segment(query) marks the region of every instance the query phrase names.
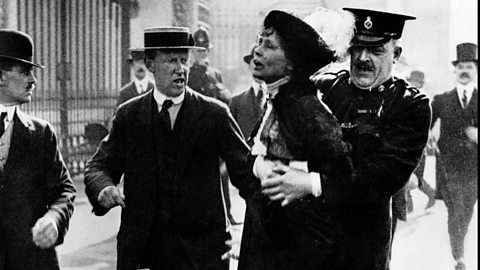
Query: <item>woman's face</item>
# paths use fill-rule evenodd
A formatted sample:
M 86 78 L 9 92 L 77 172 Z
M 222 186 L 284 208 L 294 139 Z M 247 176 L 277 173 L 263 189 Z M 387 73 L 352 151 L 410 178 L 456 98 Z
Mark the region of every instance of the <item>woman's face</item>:
M 287 58 L 281 43 L 280 38 L 276 31 L 272 28 L 266 29 L 262 28 L 259 34 L 254 52 L 254 56 L 252 62 L 253 67 L 252 70 L 253 76 L 265 81 L 267 83 L 273 82 L 287 75 L 289 75 L 292 69 L 292 65 Z

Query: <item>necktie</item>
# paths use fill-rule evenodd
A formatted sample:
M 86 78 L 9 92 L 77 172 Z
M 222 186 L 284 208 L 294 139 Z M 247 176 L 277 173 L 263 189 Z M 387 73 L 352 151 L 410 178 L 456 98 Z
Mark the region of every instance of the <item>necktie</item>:
M 174 103 L 170 100 L 165 100 L 163 104 L 162 103 L 162 108 L 160 112 L 160 117 L 162 124 L 166 131 L 170 131 L 172 130 L 170 116 L 168 110 L 173 104 Z
M 467 98 L 467 92 L 466 88 L 463 92 L 462 101 L 463 108 L 466 108 L 468 104 L 467 103 L 468 99 Z
M 140 85 L 139 83 L 139 91 L 140 89 L 139 93 L 142 94 L 143 94 L 144 90 L 141 83 Z
M 5 130 L 5 125 L 4 121 L 7 115 L 7 112 L 2 112 L 0 115 L 0 136 L 2 136 Z
M 260 86 L 258 90 L 257 97 L 256 96 L 257 100 L 257 103 L 261 109 L 263 105 L 263 97 L 264 95 L 262 87 Z

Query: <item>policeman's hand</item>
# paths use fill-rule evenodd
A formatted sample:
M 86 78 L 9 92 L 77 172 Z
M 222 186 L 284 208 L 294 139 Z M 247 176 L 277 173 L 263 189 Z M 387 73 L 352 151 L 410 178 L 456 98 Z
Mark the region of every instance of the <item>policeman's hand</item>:
M 465 131 L 466 136 L 468 137 L 470 141 L 475 142 L 473 143 L 478 144 L 478 128 L 476 127 L 470 126 L 466 128 Z
M 107 209 L 109 209 L 119 205 L 123 208 L 125 208 L 125 198 L 124 194 L 122 194 L 118 187 L 114 186 L 109 186 L 105 188 L 99 193 L 98 199 L 98 203 L 103 207 Z
M 39 247 L 43 249 L 49 248 L 53 246 L 57 242 L 58 236 L 58 230 L 57 225 L 55 219 L 47 214 L 41 218 L 37 220 L 37 221 L 32 229 L 32 239 L 35 244 Z
M 277 164 L 272 171 L 278 175 L 261 181 L 262 193 L 267 195 L 272 201 L 281 201 L 281 205 L 285 206 L 294 201 L 302 198 L 312 193 L 312 185 L 309 174 L 304 171 L 289 167 L 283 164 Z

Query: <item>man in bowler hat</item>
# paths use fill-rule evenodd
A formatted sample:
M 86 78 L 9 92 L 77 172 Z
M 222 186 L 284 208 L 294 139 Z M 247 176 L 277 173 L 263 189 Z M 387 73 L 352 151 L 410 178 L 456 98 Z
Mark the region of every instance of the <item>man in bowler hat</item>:
M 230 109 L 235 119 L 239 125 L 245 138 L 248 138 L 259 118 L 262 114 L 267 95 L 267 87 L 264 81 L 261 80 L 252 76 L 252 86 L 247 90 L 233 97 L 230 105 Z M 248 65 L 250 72 L 253 67 L 253 61 L 252 63 L 254 49 L 254 45 L 250 52 L 243 57 L 243 61 Z
M 190 63 L 190 50 L 203 49 L 196 46 L 188 28 L 180 27 L 160 27 L 146 29 L 144 35 L 146 62 L 148 68 L 154 74 L 156 88 L 147 94 L 136 97 L 120 106 L 116 111 L 109 134 L 101 143 L 97 151 L 86 167 L 85 178 L 86 192 L 96 215 L 103 215 L 118 204 L 123 208 L 117 248 L 117 269 L 126 270 L 142 268 L 159 269 L 228 269 L 229 263 L 220 259 L 228 249 L 224 241 L 228 240 L 219 171 L 219 159 L 224 160 L 233 184 L 238 188 L 242 197 L 249 197 L 252 192 L 259 188 L 259 183 L 254 181 L 247 159 L 249 149 L 244 141 L 239 128 L 225 104 L 212 98 L 200 94 L 187 87 Z M 117 187 L 124 174 L 124 193 Z
M 154 84 L 150 80 L 147 74 L 148 70 L 145 64 L 145 56 L 143 50 L 139 49 L 130 49 L 127 61 L 134 76 L 133 80 L 125 85 L 120 89 L 119 94 L 117 101 L 117 107 L 132 98 L 147 92 L 154 88 Z
M 0 270 L 19 269 L 31 269 L 50 270 L 59 268 L 55 247 L 63 242 L 73 210 L 73 203 L 76 193 L 74 185 L 61 156 L 54 131 L 51 125 L 45 121 L 25 114 L 19 109 L 19 105 L 30 102 L 37 81 L 33 73 L 33 67 L 44 68 L 33 61 L 34 46 L 31 38 L 25 33 L 13 30 L 1 29 L 0 34 L 0 219 Z
M 438 141 L 438 147 L 440 152 L 437 162 L 437 174 L 444 173 L 444 177 L 437 178 L 437 191 L 447 207 L 448 217 L 448 229 L 453 257 L 456 262 L 455 270 L 465 270 L 464 255 L 464 241 L 478 196 L 477 186 L 478 168 L 478 114 L 477 57 L 478 49 L 476 44 L 470 43 L 461 43 L 456 46 L 457 58 L 453 62 L 456 85 L 454 89 L 434 97 L 432 104 L 432 127 L 440 118 L 440 137 Z
M 325 204 L 336 203 L 337 212 L 344 219 L 338 232 L 345 232 L 344 241 L 339 247 L 338 256 L 344 256 L 341 269 L 356 269 L 383 270 L 389 268 L 392 235 L 397 218 L 405 218 L 405 186 L 411 174 L 419 162 L 428 137 L 431 112 L 428 97 L 418 89 L 408 87 L 404 80 L 394 77 L 392 73 L 394 63 L 399 60 L 402 50 L 398 42 L 402 35 L 405 22 L 416 18 L 410 16 L 364 9 L 344 8 L 355 16 L 355 32 L 350 49 L 350 71 L 343 70 L 337 73 L 319 75 L 314 78 L 323 96 L 322 100 L 326 103 L 341 124 L 344 140 L 352 145 L 351 153 L 354 165 L 352 181 L 329 181 L 330 175 L 319 174 L 321 195 Z M 275 186 L 278 193 L 270 199 L 282 200 L 286 204 L 312 193 L 312 188 L 300 188 L 297 183 L 309 183 L 298 178 L 310 178 L 309 174 L 290 168 L 283 171 L 276 171 L 284 174 L 271 179 L 270 185 Z M 392 196 L 398 198 L 391 209 Z M 389 214 L 393 209 L 393 217 Z

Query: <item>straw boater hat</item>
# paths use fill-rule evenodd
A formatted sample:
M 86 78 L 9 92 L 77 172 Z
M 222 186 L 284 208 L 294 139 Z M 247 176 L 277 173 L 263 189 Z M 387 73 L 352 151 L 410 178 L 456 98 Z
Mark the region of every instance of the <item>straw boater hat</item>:
M 13 60 L 31 65 L 36 67 L 45 68 L 40 64 L 34 63 L 33 60 L 34 50 L 34 46 L 31 37 L 27 34 L 19 31 L 7 29 L 0 29 L 0 58 L 4 58 Z
M 157 27 L 149 28 L 145 29 L 144 36 L 144 45 L 143 50 L 173 49 L 190 49 L 203 50 L 203 47 L 196 46 L 194 39 L 190 33 L 189 28 L 183 27 L 174 27 L 170 26 L 168 27 Z

